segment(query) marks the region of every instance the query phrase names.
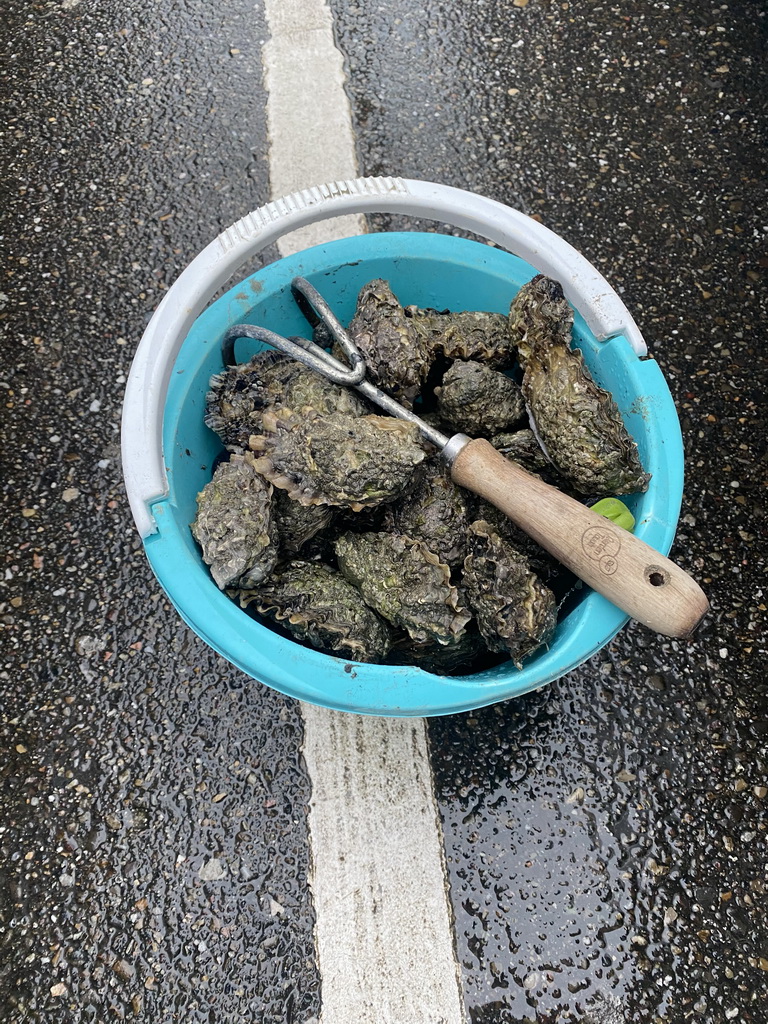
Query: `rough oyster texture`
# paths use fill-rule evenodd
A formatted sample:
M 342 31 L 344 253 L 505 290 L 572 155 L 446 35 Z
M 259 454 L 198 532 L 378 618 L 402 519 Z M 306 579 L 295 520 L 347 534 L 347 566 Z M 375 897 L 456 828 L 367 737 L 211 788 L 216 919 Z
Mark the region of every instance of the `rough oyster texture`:
M 650 477 L 642 470 L 636 444 L 628 433 L 612 396 L 594 382 L 578 349 L 571 349 L 570 343 L 573 315 L 558 283 L 539 274 L 522 288 L 511 305 L 510 322 L 524 370 L 522 390 L 536 432 L 556 470 L 583 495 L 620 495 L 646 490 Z
M 262 409 L 273 402 L 270 390 L 271 377 L 285 372 L 293 361 L 283 354 L 271 350 L 257 353 L 249 362 L 233 366 L 211 377 L 205 405 L 204 422 L 212 430 L 217 433 L 228 450 L 241 451 L 247 449 L 248 437 L 259 428 Z
M 525 416 L 525 405 L 520 387 L 512 378 L 475 360 L 455 360 L 444 376 L 441 386 L 435 388 L 434 393 L 437 399 L 437 412 L 441 419 L 453 425 L 455 429 L 474 436 L 485 436 L 508 429 Z
M 520 367 L 525 372 L 532 350 L 537 347 L 570 348 L 573 322 L 573 311 L 565 298 L 560 283 L 541 274 L 536 276 L 519 290 L 510 306 L 509 323 L 510 335 L 514 342 Z
M 350 507 L 356 510 L 396 498 L 409 486 L 414 468 L 426 458 L 418 429 L 413 424 L 390 417 L 373 415 L 354 417 L 339 414 L 333 417 L 317 415 L 308 410 L 295 412 L 287 408 L 265 410 L 262 421 L 264 433 L 250 438 L 250 447 L 257 455 L 255 468 L 275 485 L 303 504 L 324 504 Z
M 234 455 L 216 469 L 212 479 L 197 496 L 197 515 L 191 526 L 192 535 L 201 547 L 203 559 L 209 567 L 214 580 L 221 589 L 233 586 L 256 586 L 266 578 L 275 566 L 278 555 L 278 536 L 271 509 L 272 486 L 257 472 L 250 452 L 242 456 Z
M 553 586 L 566 572 L 561 563 L 551 555 L 523 530 L 514 523 L 506 514 L 490 503 L 482 499 L 476 498 L 473 504 L 474 520 L 486 521 L 490 529 L 519 553 L 527 559 L 530 568 L 547 586 Z
M 409 408 L 412 404 L 427 376 L 431 361 L 431 354 L 425 343 L 425 337 L 408 317 L 386 281 L 376 279 L 363 286 L 359 294 L 355 314 L 348 328 L 348 332 L 366 360 L 368 379 Z
M 515 361 L 516 354 L 508 318 L 502 314 L 479 311 L 453 312 L 424 309 L 412 305 L 405 307 L 405 314 L 418 329 L 423 339 L 423 344 L 433 355 L 439 353 L 451 359 L 476 360 L 493 367 L 511 367 Z
M 470 526 L 470 552 L 465 560 L 462 581 L 469 605 L 476 617 L 480 632 L 491 650 L 507 652 L 518 668 L 523 660 L 552 638 L 556 621 L 556 602 L 553 594 L 530 570 L 526 558 L 494 531 L 486 521 L 477 521 Z
M 342 575 L 328 565 L 296 559 L 288 563 L 257 589 L 242 589 L 236 594 L 243 608 L 250 608 L 276 621 L 299 639 L 341 657 L 361 662 L 381 662 L 391 647 L 393 634 L 386 622 L 362 601 L 360 594 Z
M 334 507 L 326 505 L 304 505 L 290 498 L 286 492 L 278 489 L 273 494 L 273 513 L 277 528 L 281 552 L 297 553 L 312 538 L 329 526 L 335 513 Z
M 458 590 L 451 582 L 449 569 L 423 542 L 399 533 L 344 534 L 337 539 L 335 548 L 340 570 L 359 590 L 367 603 L 393 624 L 405 630 L 414 641 L 449 644 L 472 617 L 460 603 Z
M 297 368 L 288 386 L 277 395 L 273 405 L 286 406 L 294 410 L 307 410 L 327 416 L 360 416 L 371 412 L 371 407 L 365 399 L 351 388 L 338 385 L 302 363 L 294 361 Z
M 472 498 L 469 492 L 454 483 L 442 458 L 433 455 L 423 465 L 417 474 L 415 488 L 406 494 L 402 500 L 389 508 L 389 522 L 394 530 L 424 542 L 448 566 L 460 566 L 467 552 L 467 528 L 474 517 L 471 512 Z
M 535 473 L 552 468 L 551 464 L 539 444 L 532 430 L 525 428 L 512 432 L 503 432 L 492 436 L 490 440 L 494 447 L 509 459 L 519 465 L 528 472 Z
M 361 396 L 328 380 L 302 363 L 274 350 L 258 352 L 249 362 L 231 367 L 211 378 L 204 419 L 206 425 L 217 433 L 229 451 L 247 450 L 249 437 L 261 430 L 262 416 L 265 409 L 282 405 L 298 410 L 308 407 L 327 415 L 361 415 L 369 411 L 368 405 Z

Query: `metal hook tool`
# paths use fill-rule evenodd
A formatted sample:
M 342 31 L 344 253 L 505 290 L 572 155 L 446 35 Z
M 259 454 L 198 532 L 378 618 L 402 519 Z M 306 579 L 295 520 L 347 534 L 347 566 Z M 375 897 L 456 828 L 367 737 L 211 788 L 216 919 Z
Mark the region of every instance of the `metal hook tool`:
M 350 360 L 351 366 L 345 365 L 314 342 L 302 337 L 287 338 L 261 327 L 245 324 L 235 325 L 227 330 L 222 345 L 225 365 L 234 364 L 234 341 L 240 337 L 248 337 L 273 346 L 301 362 L 339 385 L 354 387 L 386 412 L 415 424 L 426 438 L 443 452 L 446 459 L 462 444 L 458 441 L 445 453 L 451 442 L 459 438 L 465 443 L 471 440 L 465 434 L 456 435 L 453 439 L 432 427 L 417 415 L 404 407 L 365 378 L 367 367 L 362 354 L 349 334 L 335 316 L 325 300 L 305 278 L 297 277 L 292 280 L 292 288 L 297 295 L 301 296 L 325 326 Z

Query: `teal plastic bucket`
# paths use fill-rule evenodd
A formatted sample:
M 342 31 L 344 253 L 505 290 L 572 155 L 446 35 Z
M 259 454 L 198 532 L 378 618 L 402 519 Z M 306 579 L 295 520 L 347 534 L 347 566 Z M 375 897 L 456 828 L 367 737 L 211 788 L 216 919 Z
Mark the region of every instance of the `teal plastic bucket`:
M 629 616 L 586 586 L 568 602 L 549 647 L 531 656 L 518 670 L 510 661 L 472 675 L 440 676 L 412 667 L 366 665 L 337 658 L 300 645 L 250 617 L 216 587 L 190 533 L 198 493 L 211 478 L 214 462 L 223 451 L 218 437 L 203 424 L 205 398 L 211 376 L 222 370 L 221 341 L 227 327 L 239 322 L 258 324 L 283 335 L 307 334 L 307 324 L 292 295 L 290 281 L 303 275 L 320 291 L 342 323 L 351 320 L 360 287 L 374 277 L 388 280 L 401 303 L 452 310 L 485 310 L 506 313 L 517 290 L 541 269 L 509 252 L 473 240 L 438 233 L 385 232 L 333 241 L 278 260 L 237 284 L 198 315 L 179 343 L 168 377 L 154 389 L 163 395 L 162 444 L 163 494 L 148 499 L 149 484 L 140 485 L 128 478 L 132 453 L 124 454 L 127 482 L 150 565 L 181 617 L 205 642 L 249 676 L 289 696 L 333 709 L 383 716 L 432 716 L 461 712 L 517 697 L 562 676 L 587 660 L 622 628 Z M 636 519 L 635 534 L 665 555 L 674 538 L 682 497 L 683 453 L 678 419 L 670 392 L 655 360 L 642 356 L 642 346 L 620 333 L 600 340 L 577 310 L 573 342 L 580 347 L 595 379 L 613 393 L 652 480 L 646 493 L 625 498 Z M 143 401 L 144 422 L 150 417 L 155 375 L 140 366 L 125 402 Z M 236 353 L 241 362 L 262 346 L 241 338 Z M 124 447 L 130 426 L 130 409 L 124 414 Z M 148 527 L 138 520 L 146 507 Z
M 342 323 L 351 320 L 359 288 L 374 277 L 385 277 L 402 303 L 427 307 L 507 312 L 516 291 L 539 271 L 512 254 L 473 241 L 439 234 L 380 233 L 332 242 L 275 262 L 229 290 L 197 319 L 177 357 L 166 401 L 163 445 L 168 467 L 169 495 L 151 507 L 160 529 L 144 542 L 150 564 L 181 616 L 203 640 L 247 674 L 291 696 L 336 709 L 393 716 L 449 714 L 515 697 L 561 676 L 593 655 L 627 622 L 627 616 L 601 596 L 587 589 L 559 625 L 549 649 L 531 657 L 520 670 L 510 662 L 471 676 L 439 677 L 412 667 L 373 666 L 348 662 L 298 645 L 252 619 L 217 589 L 190 533 L 198 493 L 211 478 L 212 466 L 222 450 L 218 437 L 203 424 L 205 397 L 211 376 L 222 370 L 221 338 L 232 323 L 257 323 L 283 335 L 307 334 L 307 325 L 291 293 L 290 282 L 296 274 L 305 277 L 325 296 Z M 648 492 L 625 499 L 636 519 L 636 534 L 666 555 L 673 540 L 682 494 L 682 451 L 677 413 L 663 377 L 655 361 L 638 357 L 623 336 L 599 342 L 577 314 L 574 335 L 596 380 L 614 394 L 652 480 Z M 238 360 L 246 359 L 261 346 L 244 338 L 238 344 Z

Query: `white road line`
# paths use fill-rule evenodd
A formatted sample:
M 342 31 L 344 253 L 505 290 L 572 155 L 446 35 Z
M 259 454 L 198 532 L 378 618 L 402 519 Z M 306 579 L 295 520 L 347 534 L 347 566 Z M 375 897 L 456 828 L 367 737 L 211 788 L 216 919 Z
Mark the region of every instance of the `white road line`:
M 442 845 L 427 752 L 424 719 L 376 719 L 308 706 L 304 706 L 304 754 L 313 790 L 309 820 L 313 862 L 311 882 L 316 915 L 316 941 L 321 980 L 322 1024 L 462 1024 L 462 1003 L 445 882 Z
M 310 186 L 357 176 L 357 164 L 349 104 L 345 92 L 342 54 L 334 46 L 331 12 L 323 0 L 265 0 L 265 13 L 271 36 L 263 49 L 264 79 L 267 97 L 267 126 L 269 138 L 270 188 L 273 200 Z M 302 228 L 280 239 L 279 250 L 285 255 L 331 240 L 361 233 L 365 230 L 364 217 L 346 216 Z
M 428 755 L 425 720 L 370 718 L 303 705 L 305 758 L 312 785 L 309 826 L 312 861 L 310 880 L 316 915 L 316 946 L 321 980 L 322 1024 L 463 1024 L 460 972 L 456 962 L 441 835 Z M 263 51 L 269 137 L 270 185 L 273 199 L 312 185 L 357 176 L 357 164 L 341 54 L 334 46 L 331 13 L 323 0 L 264 0 L 271 37 Z M 363 218 L 345 217 L 304 228 L 279 241 L 282 255 L 364 230 Z

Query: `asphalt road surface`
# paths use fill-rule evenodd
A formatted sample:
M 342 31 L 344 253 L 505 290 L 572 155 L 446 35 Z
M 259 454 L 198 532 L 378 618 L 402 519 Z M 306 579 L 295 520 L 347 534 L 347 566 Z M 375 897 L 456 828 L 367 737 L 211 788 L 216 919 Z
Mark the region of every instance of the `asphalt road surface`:
M 692 641 L 672 641 L 632 623 L 585 665 L 537 692 L 487 709 L 427 721 L 428 749 L 441 834 L 463 1015 L 468 1024 L 763 1023 L 768 1017 L 765 525 L 766 19 L 762 4 L 514 2 L 333 3 L 333 32 L 343 58 L 359 173 L 441 181 L 498 199 L 539 219 L 581 251 L 620 292 L 663 371 L 677 404 L 686 453 L 685 499 L 672 556 L 704 585 L 713 609 Z M 4 52 L 2 342 L 0 353 L 4 568 L 0 584 L 0 1017 L 9 1024 L 113 1021 L 326 1024 L 317 948 L 307 820 L 313 785 L 302 752 L 304 726 L 300 704 L 239 673 L 183 625 L 152 575 L 130 516 L 121 477 L 119 423 L 126 375 L 146 322 L 178 272 L 223 228 L 270 198 L 270 148 L 262 52 L 271 35 L 262 6 L 235 0 L 7 1 L 0 33 Z M 302 124 L 313 139 L 315 110 L 307 103 Z M 318 153 L 334 142 L 317 134 Z

